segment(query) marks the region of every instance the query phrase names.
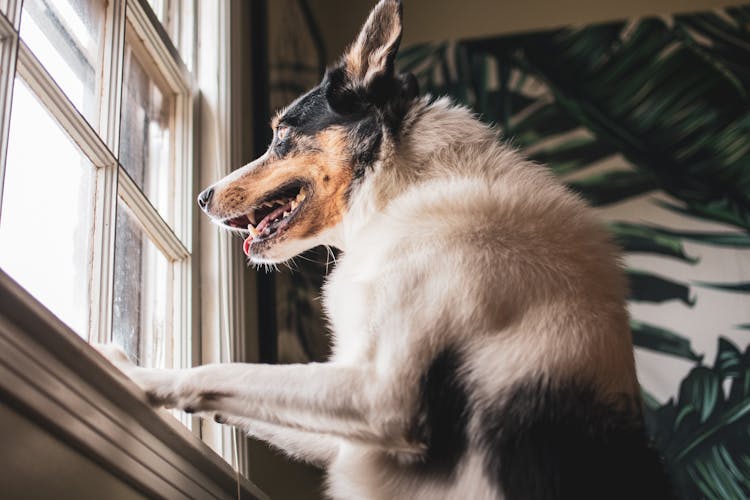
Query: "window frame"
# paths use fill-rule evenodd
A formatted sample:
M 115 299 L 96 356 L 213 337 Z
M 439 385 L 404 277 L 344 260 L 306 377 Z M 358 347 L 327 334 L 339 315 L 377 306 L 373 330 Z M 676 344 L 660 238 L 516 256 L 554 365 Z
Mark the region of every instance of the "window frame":
M 6 10 L 12 21 L 0 11 L 0 39 L 2 47 L 0 47 L 0 218 L 2 213 L 3 190 L 5 177 L 5 166 L 8 142 L 11 104 L 13 92 L 13 84 L 16 72 L 16 65 L 18 49 L 18 36 L 17 31 L 20 14 L 16 14 L 15 0 L 6 0 Z
M 194 168 L 193 145 L 195 129 L 192 101 L 195 94 L 193 78 L 182 63 L 179 55 L 146 2 L 128 0 L 123 33 L 125 40 L 123 47 L 128 44 L 126 32 L 130 28 L 140 46 L 131 49 L 148 57 L 163 81 L 158 82 L 172 92 L 174 132 L 173 167 L 171 182 L 173 188 L 169 205 L 172 218 L 171 225 L 159 213 L 143 192 L 130 177 L 122 165 L 118 164 L 118 196 L 132 211 L 147 236 L 169 260 L 172 268 L 174 296 L 172 300 L 174 314 L 171 319 L 177 350 L 173 355 L 179 367 L 193 366 L 192 341 L 193 332 L 199 331 L 192 321 L 192 309 L 199 307 L 197 299 L 193 297 L 191 282 L 192 278 L 193 240 L 191 219 L 197 215 L 192 203 L 193 181 L 199 169 Z M 102 334 L 107 341 L 111 341 L 111 330 Z
M 256 360 L 257 329 L 247 319 L 246 290 L 253 290 L 254 274 L 248 273 L 243 256 L 225 233 L 214 230 L 192 203 L 201 187 L 226 174 L 241 160 L 238 128 L 242 126 L 233 105 L 240 88 L 231 70 L 237 63 L 238 33 L 248 27 L 231 14 L 239 8 L 234 2 L 192 2 L 194 36 L 200 30 L 203 41 L 192 49 L 192 76 L 180 62 L 179 54 L 145 0 L 109 0 L 106 11 L 99 123 L 89 124 L 18 35 L 23 0 L 5 0 L 6 11 L 0 11 L 0 153 L 0 205 L 1 209 L 13 83 L 18 75 L 94 167 L 96 190 L 93 242 L 95 249 L 91 272 L 89 342 L 107 342 L 111 340 L 114 279 L 115 217 L 119 198 L 137 215 L 144 231 L 172 262 L 176 280 L 174 302 L 180 305 L 178 316 L 174 318 L 174 332 L 180 332 L 181 363 L 184 367 L 211 362 Z M 9 347 L 24 344 L 25 356 L 0 355 L 0 370 L 24 374 L 55 366 L 61 379 L 77 380 L 68 387 L 91 401 L 104 395 L 111 401 L 128 400 L 109 413 L 143 426 L 147 420 L 155 439 L 162 440 L 179 426 L 178 441 L 213 457 L 199 437 L 227 461 L 248 475 L 245 444 L 231 429 L 192 417 L 192 433 L 161 412 L 145 411 L 143 395 L 87 345 L 0 269 L 0 342 Z M 180 185 L 170 228 L 118 161 L 126 26 L 130 22 L 175 94 L 176 137 L 182 135 L 174 152 L 175 186 Z M 0 381 L 0 402 L 10 401 L 14 407 L 29 409 L 36 403 L 54 404 L 54 396 L 37 387 L 29 388 L 20 383 L 16 392 Z M 29 415 L 56 429 L 66 440 L 78 443 L 82 438 L 74 431 L 76 420 L 61 424 L 48 419 L 48 413 L 29 410 Z M 239 490 L 253 492 L 250 496 L 262 498 L 262 494 L 237 476 Z M 92 373 L 100 380 L 96 385 L 81 380 L 81 374 Z M 83 409 L 75 414 L 79 424 L 90 417 Z M 44 334 L 26 328 L 34 323 Z M 217 131 L 203 138 L 201 130 Z M 158 415 L 156 425 L 146 415 Z

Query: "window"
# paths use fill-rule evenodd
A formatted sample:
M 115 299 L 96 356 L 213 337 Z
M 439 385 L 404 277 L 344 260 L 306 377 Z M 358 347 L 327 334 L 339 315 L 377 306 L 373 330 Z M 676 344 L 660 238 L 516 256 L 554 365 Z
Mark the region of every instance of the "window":
M 75 145 L 35 97 L 22 78 L 17 77 L 15 83 L 0 222 L 0 266 L 50 309 L 79 335 L 88 338 L 90 306 L 89 284 L 91 273 L 88 257 L 93 251 L 90 229 L 94 222 L 95 167 Z M 40 147 L 33 137 L 44 137 L 44 147 Z
M 123 0 L 0 0 L 0 182 L 0 267 L 77 334 L 88 341 L 119 343 L 141 366 L 182 367 L 191 365 L 196 297 L 191 293 L 194 277 L 192 230 L 194 217 L 193 98 L 193 59 L 195 41 L 192 2 Z M 187 426 L 193 419 L 179 415 Z
M 247 69 L 248 3 L 179 0 L 0 0 L 0 397 L 0 407 L 9 399 L 14 408 L 75 448 L 95 457 L 118 477 L 130 476 L 139 491 L 154 491 L 152 496 L 176 498 L 193 488 L 199 498 L 207 492 L 249 492 L 255 489 L 235 472 L 249 473 L 246 446 L 229 427 L 174 412 L 187 429 L 172 419 L 156 417 L 136 390 L 82 341 L 119 343 L 141 366 L 182 367 L 211 362 L 257 360 L 257 331 L 246 306 L 253 305 L 252 284 L 240 247 L 199 214 L 194 200 L 201 187 L 220 178 L 251 158 L 242 96 L 248 94 L 249 73 L 231 69 Z M 193 116 L 200 107 L 200 124 Z

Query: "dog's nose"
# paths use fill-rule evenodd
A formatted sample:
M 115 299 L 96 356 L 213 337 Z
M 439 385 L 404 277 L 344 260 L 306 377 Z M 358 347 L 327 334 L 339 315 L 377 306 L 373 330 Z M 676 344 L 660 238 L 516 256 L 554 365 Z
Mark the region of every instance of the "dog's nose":
M 214 193 L 213 188 L 208 188 L 199 194 L 197 201 L 199 205 L 202 209 L 206 210 L 207 207 Z

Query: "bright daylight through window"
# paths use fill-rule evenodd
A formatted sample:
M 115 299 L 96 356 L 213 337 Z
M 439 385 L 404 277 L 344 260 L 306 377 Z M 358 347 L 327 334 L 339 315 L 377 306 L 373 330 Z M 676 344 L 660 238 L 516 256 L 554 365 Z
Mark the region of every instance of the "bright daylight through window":
M 175 367 L 191 365 L 192 310 L 195 299 L 190 292 L 194 269 L 192 262 L 193 175 L 193 57 L 195 46 L 193 2 L 161 0 L 29 0 L 21 1 L 1 1 L 2 57 L 3 66 L 0 104 L 10 95 L 10 106 L 0 105 L 8 150 L 0 164 L 0 267 L 83 339 L 93 342 L 114 342 L 122 346 L 133 359 L 146 366 Z M 11 48 L 18 39 L 17 55 Z

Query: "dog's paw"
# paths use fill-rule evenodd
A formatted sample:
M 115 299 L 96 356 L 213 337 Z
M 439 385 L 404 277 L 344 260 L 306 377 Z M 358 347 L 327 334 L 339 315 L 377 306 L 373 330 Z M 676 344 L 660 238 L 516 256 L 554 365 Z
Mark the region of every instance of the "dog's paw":
M 164 370 L 144 368 L 134 364 L 120 347 L 112 344 L 94 344 L 93 347 L 112 364 L 121 371 L 145 392 L 149 404 L 155 407 L 175 407 L 180 399 L 177 394 L 177 382 L 174 373 Z
M 156 407 L 176 408 L 189 413 L 211 411 L 228 395 L 217 391 L 207 390 L 191 382 L 185 370 L 177 370 L 157 369 L 140 367 L 131 362 L 120 347 L 113 345 L 93 345 L 101 354 L 143 390 L 150 405 Z
M 137 367 L 127 356 L 122 348 L 113 344 L 92 344 L 93 347 L 106 359 L 117 368 L 126 373 L 132 368 Z

